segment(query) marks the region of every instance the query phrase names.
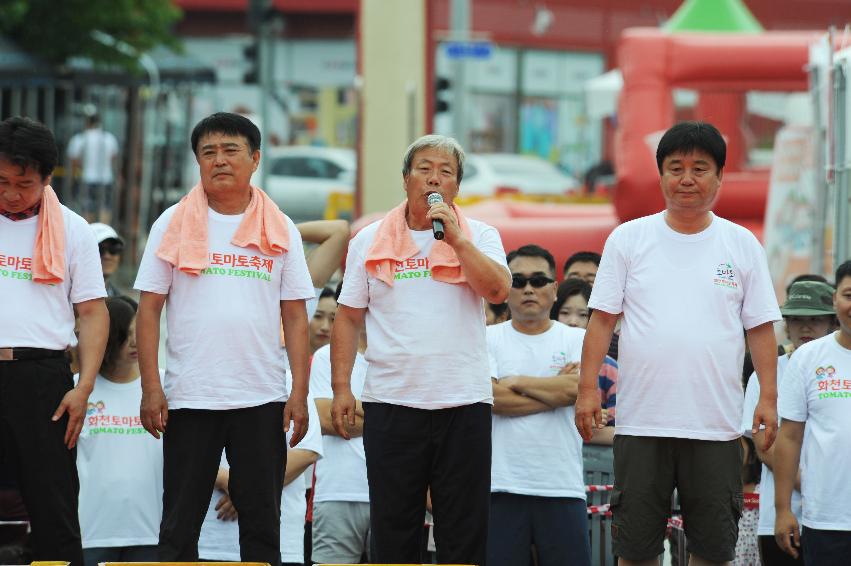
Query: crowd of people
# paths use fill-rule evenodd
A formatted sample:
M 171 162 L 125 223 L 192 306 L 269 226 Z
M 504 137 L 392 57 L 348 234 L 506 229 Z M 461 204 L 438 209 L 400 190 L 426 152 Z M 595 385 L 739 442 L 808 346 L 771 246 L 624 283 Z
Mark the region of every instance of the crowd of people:
M 659 559 L 674 495 L 682 512 L 692 564 L 841 564 L 851 553 L 851 522 L 840 472 L 851 454 L 845 438 L 851 355 L 851 261 L 837 267 L 835 287 L 817 275 L 797 277 L 778 310 L 763 250 L 752 234 L 710 212 L 722 179 L 726 147 L 719 132 L 708 123 L 679 123 L 663 135 L 656 153 L 665 211 L 618 226 L 601 253 L 577 252 L 558 271 L 552 252 L 531 242 L 506 253 L 496 229 L 466 216 L 453 203 L 463 179 L 464 152 L 454 139 L 429 134 L 413 142 L 402 158 L 403 203 L 352 237 L 346 221 L 293 222 L 250 180 L 260 161 L 260 132 L 248 119 L 219 112 L 199 122 L 190 139 L 201 181 L 153 224 L 134 285 L 138 303 L 114 283 L 125 241 L 111 225 L 87 222 L 58 201 L 49 183 L 57 158 L 51 131 L 30 119 L 10 118 L 0 124 L 0 403 L 4 467 L 12 472 L 26 508 L 34 557 L 94 566 L 100 562 L 238 560 L 284 564 L 424 562 L 502 565 L 591 565 L 583 453 L 613 454 L 615 480 L 610 499 L 613 551 L 622 564 L 654 564 Z M 784 320 L 789 344 L 777 347 L 773 323 Z M 335 289 L 329 287 L 345 256 L 345 270 Z M 167 328 L 165 359 L 160 358 L 161 328 Z M 436 553 L 428 556 L 428 527 L 432 527 Z

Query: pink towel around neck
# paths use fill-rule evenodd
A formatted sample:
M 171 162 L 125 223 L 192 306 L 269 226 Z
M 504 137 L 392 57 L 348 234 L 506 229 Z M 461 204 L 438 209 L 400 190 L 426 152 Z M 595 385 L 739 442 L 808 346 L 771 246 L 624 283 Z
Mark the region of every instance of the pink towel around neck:
M 54 285 L 60 283 L 64 280 L 65 268 L 65 237 L 64 220 L 60 203 L 57 196 L 52 187 L 48 185 L 44 190 L 39 214 L 38 225 L 32 259 L 32 276 L 35 283 Z
M 157 256 L 187 274 L 198 275 L 209 266 L 208 223 L 208 199 L 200 183 L 179 201 L 157 251 Z M 233 245 L 240 247 L 253 247 L 266 255 L 279 255 L 289 248 L 289 235 L 287 223 L 283 214 L 274 202 L 259 188 L 252 186 L 252 198 L 231 241 Z
M 392 287 L 394 280 L 394 272 L 395 262 L 405 261 L 420 253 L 410 234 L 406 219 L 407 202 L 404 202 L 387 213 L 379 225 L 375 239 L 369 249 L 365 261 L 365 268 L 369 274 Z M 429 254 L 428 259 L 433 279 L 446 283 L 461 284 L 467 281 L 455 252 L 445 241 L 436 240 Z M 467 220 L 458 207 L 453 204 L 452 208 L 456 215 L 460 228 L 466 237 L 471 238 L 471 232 Z

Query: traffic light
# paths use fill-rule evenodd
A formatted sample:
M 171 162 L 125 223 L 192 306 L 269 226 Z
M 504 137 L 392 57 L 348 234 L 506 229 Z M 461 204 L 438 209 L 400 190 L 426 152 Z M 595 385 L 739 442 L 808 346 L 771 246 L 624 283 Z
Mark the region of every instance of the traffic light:
M 259 58 L 259 43 L 256 38 L 242 49 L 248 67 L 243 77 L 244 84 L 258 84 L 259 80 L 259 67 L 260 63 Z
M 444 77 L 436 77 L 434 88 L 434 113 L 441 113 L 448 112 L 450 107 L 449 102 L 442 96 L 451 88 L 451 84 L 450 80 Z

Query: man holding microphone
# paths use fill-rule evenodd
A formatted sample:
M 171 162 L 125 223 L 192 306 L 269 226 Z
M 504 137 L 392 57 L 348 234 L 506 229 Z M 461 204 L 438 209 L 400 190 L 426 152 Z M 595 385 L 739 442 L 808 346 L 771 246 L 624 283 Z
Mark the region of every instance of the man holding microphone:
M 419 563 L 427 492 L 431 488 L 438 563 L 484 564 L 485 559 L 490 489 L 492 392 L 486 344 L 482 297 L 490 303 L 504 303 L 511 282 L 503 247 L 496 229 L 475 220 L 468 220 L 453 203 L 463 176 L 464 152 L 454 139 L 431 134 L 415 141 L 405 152 L 402 174 L 407 199 L 380 221 L 367 226 L 352 240 L 332 336 L 332 416 L 337 433 L 347 439 L 347 427 L 354 425 L 356 404 L 349 385 L 361 327 L 365 323 L 369 344 L 365 354 L 369 366 L 361 399 L 364 416 L 363 436 L 369 482 L 372 540 L 371 560 L 381 563 Z M 429 203 L 429 194 L 439 194 L 441 202 Z

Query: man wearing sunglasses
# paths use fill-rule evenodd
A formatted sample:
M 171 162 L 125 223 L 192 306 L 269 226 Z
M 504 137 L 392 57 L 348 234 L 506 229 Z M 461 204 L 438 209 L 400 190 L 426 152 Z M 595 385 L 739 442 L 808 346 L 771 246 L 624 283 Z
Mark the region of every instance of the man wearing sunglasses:
M 550 252 L 536 245 L 526 245 L 509 253 L 506 260 L 513 276 L 508 298 L 511 320 L 488 327 L 487 336 L 494 397 L 491 512 L 488 540 L 487 566 L 511 566 L 528 563 L 532 542 L 536 545 L 538 562 L 542 566 L 567 564 L 579 566 L 590 566 L 590 546 L 583 474 L 582 441 L 573 423 L 577 384 L 577 367 L 585 331 L 550 319 L 550 312 L 556 299 L 555 262 Z
M 92 223 L 90 226 L 94 233 L 98 244 L 101 261 L 101 265 L 107 294 L 110 297 L 115 297 L 122 296 L 124 293 L 116 287 L 111 279 L 119 267 L 121 262 L 121 258 L 124 248 L 124 241 L 112 227 L 103 223 Z
M 625 566 L 658 564 L 673 490 L 678 489 L 692 565 L 723 564 L 734 559 L 739 519 L 743 507 L 741 428 L 743 405 L 741 372 L 745 348 L 742 332 L 744 327 L 762 390 L 753 416 L 753 433 L 765 424 L 765 451 L 772 444 L 777 428 L 776 395 L 776 343 L 772 324 L 781 318 L 762 246 L 749 230 L 714 215 L 711 210 L 720 189 L 727 147 L 718 129 L 704 122 L 683 122 L 669 129 L 659 141 L 656 156 L 665 211 L 622 224 L 608 237 L 588 307 L 593 308 L 583 347 L 579 396 L 576 403 L 576 426 L 587 441 L 594 425 L 602 421 L 596 380 L 618 316 L 622 314 L 619 362 L 617 423 L 613 448 L 615 483 L 611 496 L 613 549 Z

